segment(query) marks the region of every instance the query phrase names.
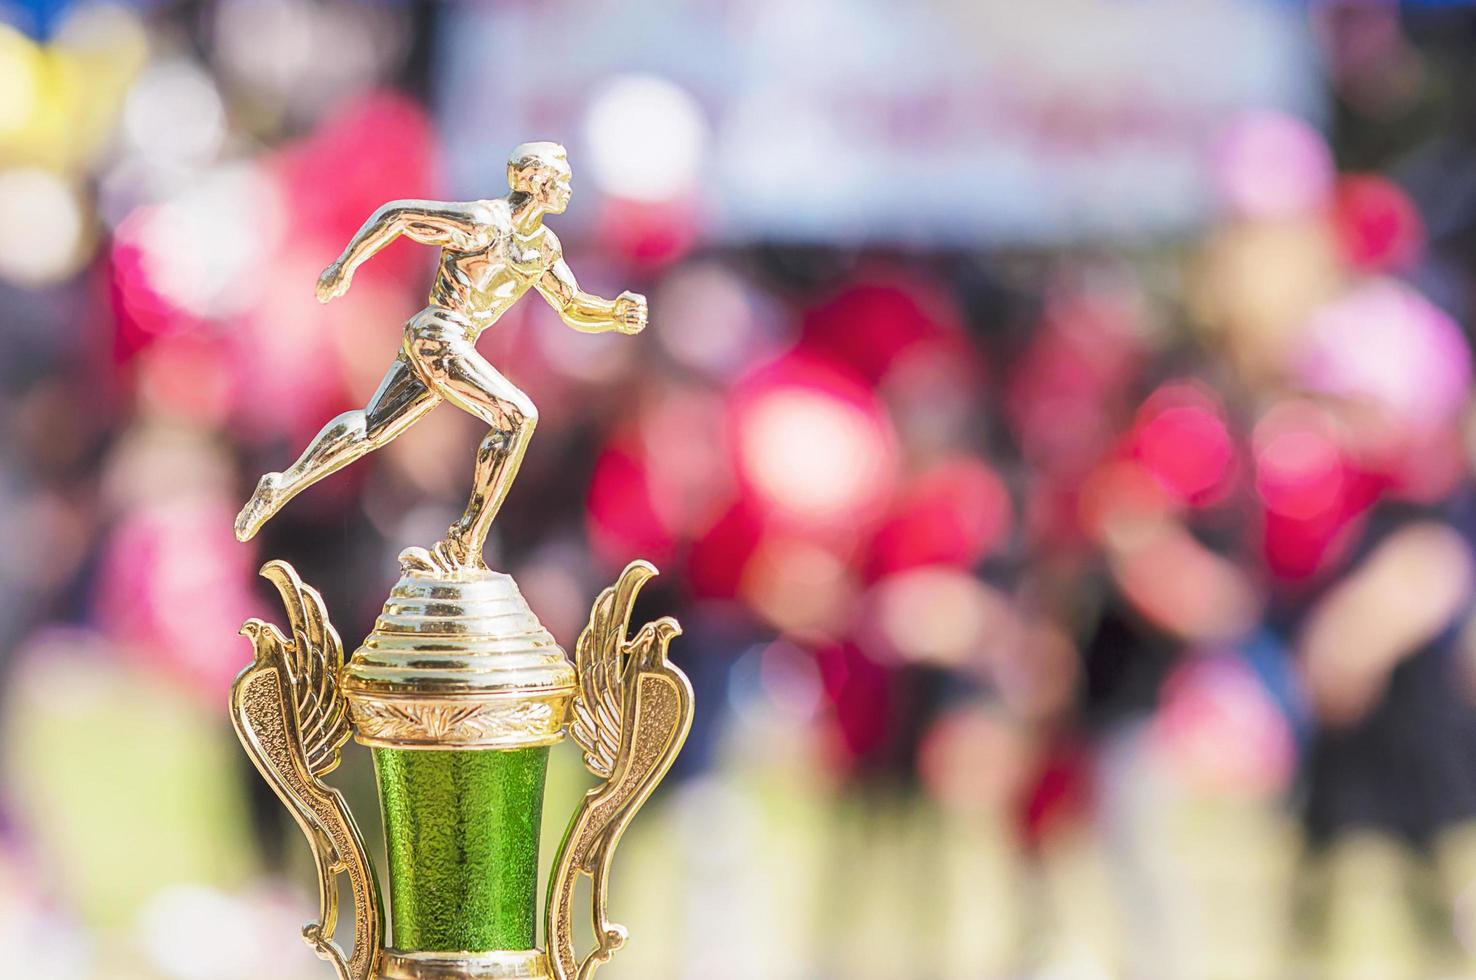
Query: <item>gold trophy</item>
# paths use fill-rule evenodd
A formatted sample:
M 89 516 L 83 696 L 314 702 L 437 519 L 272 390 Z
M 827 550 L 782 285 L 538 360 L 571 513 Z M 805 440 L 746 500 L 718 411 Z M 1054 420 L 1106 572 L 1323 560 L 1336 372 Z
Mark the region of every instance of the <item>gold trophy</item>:
M 348 661 L 319 594 L 281 560 L 261 569 L 283 598 L 288 631 L 253 618 L 242 626 L 256 653 L 232 688 L 232 719 L 248 755 L 303 829 L 317 863 L 321 912 L 302 936 L 345 979 L 486 977 L 585 980 L 625 942 L 625 929 L 607 918 L 607 888 L 613 853 L 626 826 L 669 768 L 689 732 L 693 708 L 691 685 L 666 654 L 680 627 L 668 616 L 629 631 L 634 599 L 656 569 L 636 560 L 596 600 L 571 662 L 529 608 L 510 576 L 487 568 L 482 554 L 489 527 L 517 472 L 538 417 L 533 403 L 476 352 L 475 341 L 532 287 L 577 331 L 635 334 L 647 325 L 646 298 L 628 291 L 611 301 L 581 291 L 543 215 L 563 212 L 571 195 L 570 172 L 564 148 L 543 142 L 519 145 L 509 159 L 506 198 L 460 203 L 397 200 L 376 211 L 319 279 L 317 293 L 324 303 L 348 290 L 355 268 L 400 234 L 442 250 L 428 306 L 407 322 L 400 351 L 366 408 L 333 418 L 288 470 L 263 476 L 235 522 L 238 539 L 247 540 L 297 493 L 394 438 L 444 399 L 489 425 L 476 454 L 473 489 L 464 515 L 430 548 L 411 547 L 400 554 L 401 573 L 372 632 Z M 536 946 L 538 846 L 548 749 L 568 731 L 601 784 L 587 793 L 571 821 L 553 867 L 543 913 L 546 949 Z M 359 830 L 341 795 L 325 782 L 350 734 L 373 749 L 387 841 L 392 946 L 387 940 L 380 891 Z M 591 878 L 591 919 L 597 946 L 580 956 L 573 938 L 574 890 L 580 874 Z M 348 876 L 355 907 L 352 951 L 335 943 L 340 875 Z

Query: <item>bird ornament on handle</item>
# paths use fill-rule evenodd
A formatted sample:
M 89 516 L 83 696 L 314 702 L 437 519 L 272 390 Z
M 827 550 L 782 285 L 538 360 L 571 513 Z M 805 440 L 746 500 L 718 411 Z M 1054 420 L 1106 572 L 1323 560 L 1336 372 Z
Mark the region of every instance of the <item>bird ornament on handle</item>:
M 308 839 L 319 875 L 320 919 L 303 927 L 303 937 L 320 957 L 333 964 L 340 980 L 367 980 L 374 976 L 384 928 L 378 886 L 359 830 L 341 794 L 321 779 L 339 765 L 341 749 L 351 735 L 347 701 L 338 687 L 344 656 L 341 640 L 328 619 L 320 593 L 304 584 L 289 564 L 275 559 L 262 567 L 261 574 L 275 585 L 285 604 L 290 638 L 273 625 L 252 617 L 240 629 L 254 644 L 254 660 L 233 682 L 231 701 L 233 724 L 253 763 L 293 816 Z M 354 948 L 347 955 L 333 939 L 338 919 L 338 875 L 348 875 L 354 900 Z
M 587 769 L 605 782 L 588 792 L 570 824 L 554 867 L 545 909 L 549 964 L 556 980 L 586 980 L 626 942 L 626 928 L 608 920 L 607 890 L 614 851 L 622 833 L 670 767 L 690 732 L 694 694 L 687 676 L 668 661 L 668 646 L 681 629 L 672 617 L 658 618 L 627 639 L 632 610 L 639 589 L 658 572 L 649 562 L 636 561 L 627 566 L 615 585 L 600 594 L 576 646 L 577 684 L 569 733 L 583 752 Z M 573 893 L 580 874 L 591 878 L 591 919 L 598 946 L 581 960 L 573 947 Z

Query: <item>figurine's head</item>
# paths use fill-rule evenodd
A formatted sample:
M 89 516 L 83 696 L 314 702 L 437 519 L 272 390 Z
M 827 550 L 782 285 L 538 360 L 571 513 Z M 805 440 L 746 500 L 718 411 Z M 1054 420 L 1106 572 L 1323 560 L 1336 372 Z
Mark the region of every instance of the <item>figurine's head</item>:
M 514 192 L 527 194 L 550 213 L 562 213 L 567 207 L 571 194 L 571 172 L 564 147 L 554 142 L 528 142 L 518 146 L 512 151 L 508 163 L 508 179 L 510 187 Z

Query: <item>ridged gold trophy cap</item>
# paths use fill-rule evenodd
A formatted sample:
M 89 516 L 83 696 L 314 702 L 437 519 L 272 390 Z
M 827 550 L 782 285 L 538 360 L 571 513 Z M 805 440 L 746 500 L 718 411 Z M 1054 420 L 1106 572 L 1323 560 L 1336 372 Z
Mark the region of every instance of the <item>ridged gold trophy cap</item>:
M 517 748 L 558 742 L 576 680 L 573 666 L 557 642 L 534 615 L 509 574 L 465 568 L 450 576 L 435 576 L 418 571 L 406 572 L 394 586 L 373 629 L 344 669 L 344 684 L 359 742 L 370 745 L 407 748 Z

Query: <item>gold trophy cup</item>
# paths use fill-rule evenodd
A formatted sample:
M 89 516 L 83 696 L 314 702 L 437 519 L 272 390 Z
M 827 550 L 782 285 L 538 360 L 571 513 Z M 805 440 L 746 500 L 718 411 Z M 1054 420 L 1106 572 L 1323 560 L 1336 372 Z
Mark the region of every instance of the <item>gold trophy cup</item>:
M 538 417 L 532 402 L 475 351 L 475 339 L 531 287 L 552 304 L 570 327 L 586 332 L 640 333 L 647 321 L 646 300 L 630 292 L 608 301 L 581 291 L 543 215 L 563 211 L 571 191 L 564 148 L 549 142 L 516 147 L 508 163 L 509 193 L 505 198 L 459 203 L 397 200 L 376 211 L 319 279 L 318 296 L 325 303 L 348 289 L 357 266 L 400 234 L 442 250 L 428 306 L 408 321 L 399 353 L 367 406 L 330 420 L 288 470 L 263 476 L 235 522 L 237 537 L 246 541 L 296 494 L 394 438 L 444 400 L 488 424 L 476 455 L 473 488 L 465 513 L 434 546 L 401 552 L 401 573 L 373 630 L 348 661 L 319 594 L 282 561 L 270 561 L 261 569 L 283 598 L 287 630 L 253 618 L 242 626 L 256 654 L 232 688 L 232 717 L 242 745 L 305 833 L 317 864 L 321 912 L 302 936 L 344 979 L 489 977 L 585 980 L 625 942 L 625 929 L 607 919 L 607 887 L 613 854 L 624 829 L 670 767 L 690 728 L 693 706 L 690 682 L 666 657 L 680 626 L 668 616 L 629 631 L 634 601 L 656 569 L 636 560 L 596 600 L 571 662 L 532 612 L 510 576 L 487 568 L 482 555 L 488 530 L 517 472 Z M 538 846 L 548 749 L 569 733 L 600 783 L 576 809 L 554 864 L 543 912 L 546 949 L 536 945 Z M 380 891 L 358 828 L 341 795 L 325 782 L 350 735 L 373 750 L 388 841 L 391 943 L 387 943 Z M 574 889 L 580 875 L 591 878 L 591 920 L 598 946 L 580 956 L 573 938 Z M 354 902 L 354 941 L 348 954 L 337 943 L 339 875 L 347 875 Z

